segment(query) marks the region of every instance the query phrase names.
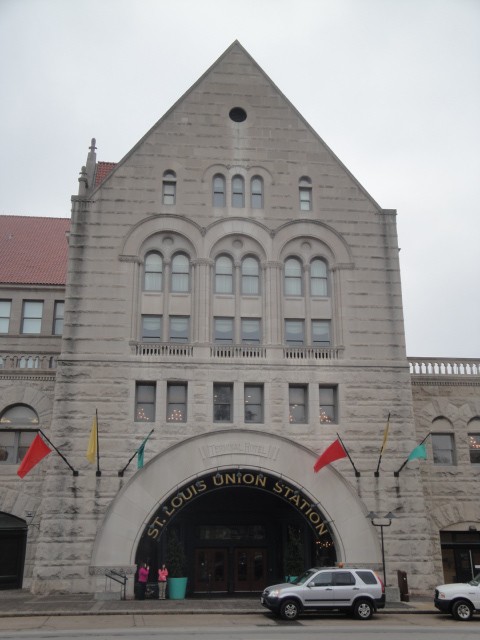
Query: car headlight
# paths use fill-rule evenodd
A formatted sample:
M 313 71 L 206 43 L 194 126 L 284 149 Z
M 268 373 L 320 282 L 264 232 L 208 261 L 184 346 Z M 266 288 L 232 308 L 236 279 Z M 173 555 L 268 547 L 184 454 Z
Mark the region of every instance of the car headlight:
M 443 592 L 439 592 L 438 597 L 441 599 L 445 599 L 445 594 Z
M 276 590 L 272 590 L 269 595 L 273 597 L 278 597 L 278 596 L 280 592 L 280 590 L 278 589 L 274 589 Z

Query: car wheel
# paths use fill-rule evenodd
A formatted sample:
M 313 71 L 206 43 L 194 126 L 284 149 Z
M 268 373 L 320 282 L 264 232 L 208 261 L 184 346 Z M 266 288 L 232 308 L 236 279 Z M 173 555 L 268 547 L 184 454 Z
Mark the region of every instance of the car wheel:
M 452 610 L 451 610 L 453 617 L 457 620 L 467 621 L 471 619 L 473 614 L 473 607 L 468 601 L 464 600 L 459 600 L 453 603 Z
M 280 607 L 280 615 L 282 619 L 287 620 L 293 620 L 297 619 L 300 612 L 298 604 L 295 600 L 285 600 Z
M 369 600 L 365 599 L 361 599 L 355 602 L 353 611 L 354 615 L 357 619 L 365 620 L 369 620 L 373 615 L 374 610 L 372 604 Z

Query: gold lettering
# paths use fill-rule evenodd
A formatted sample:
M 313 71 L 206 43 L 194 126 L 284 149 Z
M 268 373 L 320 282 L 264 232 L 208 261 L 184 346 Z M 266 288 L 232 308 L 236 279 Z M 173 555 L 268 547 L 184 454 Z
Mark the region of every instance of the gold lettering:
M 298 509 L 300 497 L 299 495 L 295 495 L 288 500 L 293 503 L 297 506 Z
M 198 492 L 202 492 L 207 489 L 207 486 L 204 480 L 200 480 L 196 482 L 196 487 L 198 491 Z
M 224 479 L 223 475 L 217 473 L 217 474 L 213 476 L 213 479 L 215 486 L 220 486 L 224 484 Z
M 273 487 L 273 491 L 276 493 L 282 494 L 283 492 L 283 486 L 278 479 L 275 483 L 275 484 Z
M 262 486 L 264 489 L 266 486 L 266 477 L 264 476 L 260 477 L 259 475 L 256 476 L 256 480 L 255 482 L 256 486 Z
M 171 504 L 175 509 L 181 507 L 183 503 L 183 500 L 181 496 L 179 495 L 178 495 L 171 499 Z
M 325 524 L 326 523 L 322 522 L 320 524 L 315 527 L 315 529 L 317 532 L 319 536 L 326 534 L 328 531 L 326 528 Z
M 290 487 L 285 487 L 285 496 L 287 499 L 292 492 L 293 494 L 293 489 Z
M 236 475 L 233 473 L 229 474 L 228 472 L 225 476 L 226 484 L 236 484 Z
M 321 519 L 318 513 L 314 512 L 312 512 L 309 516 L 309 520 L 314 524 L 318 524 L 321 520 Z
M 247 473 L 243 475 L 243 483 L 247 484 L 248 485 L 253 484 L 255 480 L 255 478 L 252 473 Z

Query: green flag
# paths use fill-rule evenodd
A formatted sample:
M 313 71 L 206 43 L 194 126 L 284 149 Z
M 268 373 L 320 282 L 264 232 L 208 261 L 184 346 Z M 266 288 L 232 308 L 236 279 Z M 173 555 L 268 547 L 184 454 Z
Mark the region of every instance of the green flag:
M 419 445 L 413 449 L 408 458 L 407 461 L 411 461 L 417 459 L 427 459 L 427 453 L 425 444 L 421 444 Z
M 140 446 L 137 450 L 137 469 L 139 469 L 143 468 L 144 464 L 144 451 L 146 443 L 150 436 L 152 432 L 150 433 L 149 433 Z

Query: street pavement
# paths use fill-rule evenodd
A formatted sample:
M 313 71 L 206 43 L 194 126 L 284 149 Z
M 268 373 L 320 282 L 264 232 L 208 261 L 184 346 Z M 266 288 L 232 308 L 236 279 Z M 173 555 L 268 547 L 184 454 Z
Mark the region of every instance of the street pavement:
M 259 596 L 251 597 L 216 597 L 212 596 L 188 598 L 183 600 L 157 600 L 149 599 L 142 601 L 130 599 L 125 600 L 97 599 L 91 594 L 59 594 L 35 595 L 25 590 L 2 590 L 0 594 L 0 618 L 40 616 L 75 616 L 157 614 L 253 614 L 267 611 L 260 603 Z M 391 613 L 435 613 L 432 596 L 432 600 L 412 598 L 409 602 L 388 602 L 385 608 L 376 615 L 383 615 Z

